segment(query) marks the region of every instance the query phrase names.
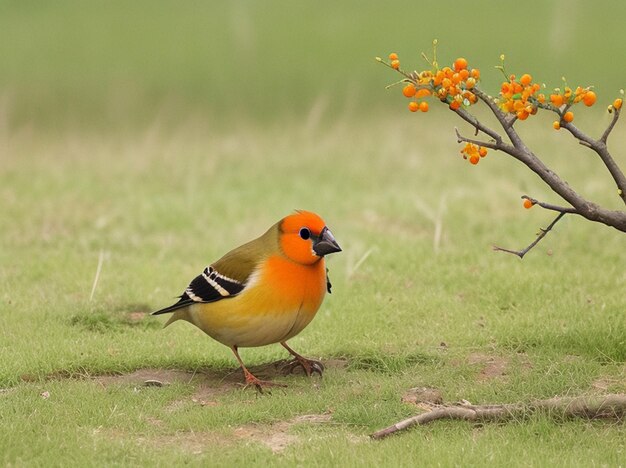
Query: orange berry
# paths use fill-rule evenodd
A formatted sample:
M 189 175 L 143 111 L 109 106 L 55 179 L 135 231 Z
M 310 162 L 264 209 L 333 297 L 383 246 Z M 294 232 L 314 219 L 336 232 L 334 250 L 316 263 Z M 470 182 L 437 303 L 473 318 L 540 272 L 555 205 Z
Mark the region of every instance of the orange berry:
M 584 94 L 583 101 L 583 103 L 587 106 L 592 106 L 596 101 L 597 97 L 594 91 L 589 91 Z
M 399 60 L 395 59 L 393 61 L 392 59 L 391 66 L 392 68 L 397 70 L 398 69 L 399 69 L 400 64 Z
M 389 60 L 394 61 L 394 60 L 398 60 L 399 57 L 398 54 L 394 52 L 395 53 L 390 53 L 389 56 Z
M 477 80 L 480 78 L 480 70 L 478 69 L 472 69 L 470 73 L 473 78 Z
M 555 130 L 559 130 L 560 128 L 560 122 L 558 121 L 554 121 L 553 123 L 553 127 Z
M 527 74 L 525 74 L 520 77 L 520 83 L 524 86 L 528 86 L 532 82 L 532 78 L 531 75 Z
M 421 98 L 426 97 L 431 95 L 431 93 L 430 89 L 425 88 L 421 88 L 416 91 L 415 97 L 417 98 Z
M 460 102 L 456 100 L 454 100 L 449 104 L 450 109 L 455 110 L 459 109 L 460 107 Z
M 423 101 L 419 103 L 419 110 L 423 112 L 427 112 L 429 110 L 429 106 L 427 102 Z
M 415 84 L 409 83 L 403 89 L 403 95 L 408 98 L 409 98 L 413 97 L 416 93 L 416 89 L 414 85 Z
M 408 107 L 411 112 L 417 112 L 419 109 L 419 105 L 417 102 L 413 101 L 411 101 L 410 103 L 409 101 Z
M 550 97 L 550 99 L 552 103 L 554 106 L 559 107 L 563 104 L 564 100 L 563 96 L 559 94 L 552 94 Z
M 480 148 L 479 146 L 479 156 L 481 157 L 485 157 L 487 154 L 487 150 L 486 148 L 481 146 Z
M 532 201 L 528 199 L 524 199 L 523 204 L 524 208 L 528 209 L 532 208 L 533 204 L 533 202 Z
M 480 159 L 478 155 L 474 154 L 472 154 L 469 158 L 469 162 L 474 165 L 478 164 L 479 160 Z
M 472 77 L 470 77 L 465 80 L 466 85 L 466 89 L 473 89 L 476 83 L 476 79 Z
M 433 81 L 433 85 L 435 86 L 439 86 L 444 78 L 444 74 L 443 71 L 439 70 L 436 74 Z
M 574 117 L 574 116 L 573 112 L 569 111 L 568 111 L 562 117 L 565 122 L 569 123 L 573 121 Z
M 529 114 L 525 109 L 521 109 L 523 110 L 519 110 L 516 115 L 519 120 L 525 120 L 528 118 Z
M 623 101 L 621 98 L 616 98 L 613 103 L 613 107 L 618 110 L 622 107 Z
M 468 64 L 467 60 L 465 58 L 459 57 L 461 58 L 457 58 L 454 62 L 454 68 L 457 72 L 463 69 L 467 68 Z
M 470 75 L 470 73 L 467 69 L 463 69 L 459 71 L 459 75 L 462 81 L 463 81 L 467 80 Z

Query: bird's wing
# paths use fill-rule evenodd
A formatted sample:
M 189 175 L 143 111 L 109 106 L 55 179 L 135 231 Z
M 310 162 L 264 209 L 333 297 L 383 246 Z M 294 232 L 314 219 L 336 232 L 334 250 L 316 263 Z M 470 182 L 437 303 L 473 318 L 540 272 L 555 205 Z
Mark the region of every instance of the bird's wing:
M 175 311 L 196 303 L 208 303 L 234 297 L 242 292 L 250 282 L 251 278 L 258 268 L 271 252 L 278 250 L 278 223 L 260 237 L 241 246 L 229 252 L 217 261 L 206 268 L 202 273 L 193 279 L 177 303 L 153 313 L 152 315 L 157 315 Z
M 181 296 L 178 302 L 170 306 L 152 313 L 152 315 L 157 315 L 172 312 L 196 303 L 207 303 L 233 297 L 242 292 L 248 283 L 258 263 L 258 255 L 246 245 L 230 252 L 213 264 L 206 267 L 202 273 L 193 279 Z

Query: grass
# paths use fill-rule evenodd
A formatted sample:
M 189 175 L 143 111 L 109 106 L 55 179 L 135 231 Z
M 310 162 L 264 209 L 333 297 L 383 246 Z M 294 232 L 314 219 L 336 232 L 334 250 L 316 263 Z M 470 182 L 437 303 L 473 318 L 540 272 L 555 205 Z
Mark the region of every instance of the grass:
M 489 250 L 492 243 L 522 247 L 551 216 L 537 209 L 522 210 L 520 193 L 546 194 L 537 180 L 494 153 L 475 168 L 455 156 L 455 143 L 441 131 L 447 125 L 435 115 L 417 123 L 410 116 L 384 122 L 356 124 L 341 118 L 313 129 L 295 123 L 269 130 L 241 124 L 228 132 L 207 132 L 202 122 L 191 121 L 165 131 L 156 124 L 133 136 L 69 132 L 63 135 L 4 134 L 2 145 L 9 150 L 0 178 L 3 208 L 0 294 L 4 323 L 0 333 L 1 463 L 16 465 L 170 464 L 375 465 L 439 465 L 618 465 L 625 451 L 624 424 L 579 421 L 555 422 L 539 417 L 503 425 L 434 424 L 379 443 L 368 441 L 369 433 L 415 412 L 400 397 L 414 386 L 436 387 L 450 403 L 464 398 L 476 403 L 524 401 L 556 395 L 626 391 L 626 322 L 623 305 L 625 251 L 621 234 L 574 218 L 564 220 L 524 261 Z M 144 314 L 169 302 L 200 268 L 234 245 L 260 233 L 276 219 L 298 206 L 323 212 L 345 251 L 329 262 L 334 288 L 314 322 L 290 344 L 307 355 L 346 362 L 345 366 L 331 366 L 322 380 L 279 376 L 289 387 L 264 397 L 236 387 L 236 365 L 228 350 L 185 323 L 161 330 L 162 321 Z M 593 199 L 607 200 L 601 176 L 589 178 L 597 162 L 559 151 L 562 136 L 537 127 L 530 144 L 541 142 L 555 168 L 576 157 L 577 165 L 567 170 L 570 183 L 584 186 Z M 98 375 L 127 373 L 144 368 L 185 370 L 198 376 L 157 389 L 122 379 L 103 383 Z M 245 361 L 254 366 L 286 357 L 278 346 L 242 350 Z M 202 385 L 216 386 L 203 407 L 197 394 Z M 331 415 L 318 423 L 296 422 L 299 415 Z M 93 299 L 89 300 L 101 251 L 104 259 Z M 438 249 L 434 249 L 435 218 L 443 227 Z M 625 138 L 617 131 L 614 146 Z
M 420 67 L 419 55 L 438 37 L 441 64 L 462 55 L 481 68 L 486 90 L 498 90 L 499 73 L 489 69 L 505 52 L 510 73 L 528 72 L 553 88 L 564 74 L 571 84 L 595 85 L 599 105 L 576 114 L 576 123 L 596 135 L 608 120 L 602 106 L 615 98 L 624 78 L 613 65 L 624 41 L 623 1 L 592 9 L 533 0 L 523 4 L 527 16 L 507 17 L 483 0 L 459 11 L 435 1 L 374 3 L 321 1 L 312 6 L 277 2 L 80 2 L 64 0 L 48 5 L 25 1 L 4 1 L 0 7 L 0 313 L 0 464 L 11 466 L 245 465 L 300 466 L 619 466 L 626 452 L 625 424 L 602 421 L 553 421 L 541 416 L 494 426 L 442 421 L 377 443 L 368 439 L 370 433 L 418 411 L 401 398 L 411 387 L 436 387 L 447 403 L 466 399 L 477 404 L 626 391 L 626 320 L 624 304 L 626 250 L 622 233 L 568 216 L 523 260 L 490 250 L 492 245 L 520 248 L 553 219 L 549 212 L 521 208 L 522 193 L 556 203 L 557 199 L 521 166 L 493 152 L 476 168 L 460 159 L 449 114 L 433 104 L 428 115 L 409 115 L 399 92 L 383 89 L 395 77 L 372 59 L 396 50 L 405 63 Z M 205 265 L 299 207 L 322 213 L 344 250 L 329 261 L 333 290 L 312 324 L 289 344 L 305 355 L 323 359 L 328 367 L 323 379 L 273 375 L 288 387 L 263 396 L 238 387 L 240 376 L 231 352 L 185 323 L 161 330 L 163 320 L 146 314 L 168 304 Z M 623 209 L 598 161 L 563 133 L 552 131 L 550 118 L 539 115 L 519 126 L 531 147 L 585 196 L 615 209 Z M 253 367 L 287 358 L 279 346 L 242 350 L 243 359 Z M 626 139 L 621 121 L 608 142 L 623 168 Z M 171 383 L 162 387 L 143 386 L 149 375 Z

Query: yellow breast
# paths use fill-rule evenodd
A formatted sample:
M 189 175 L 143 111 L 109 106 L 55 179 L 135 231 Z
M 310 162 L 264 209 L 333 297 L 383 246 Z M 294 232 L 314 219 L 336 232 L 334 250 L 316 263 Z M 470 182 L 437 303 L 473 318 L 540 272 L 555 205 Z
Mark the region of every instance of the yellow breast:
M 310 323 L 322 303 L 326 290 L 326 273 L 323 259 L 312 265 L 301 265 L 279 256 L 273 256 L 266 261 L 262 269 L 255 272 L 243 292 L 237 296 L 210 303 L 193 304 L 187 311 L 187 316 L 180 317 L 190 321 L 216 340 L 228 346 L 252 347 L 285 341 L 296 335 Z

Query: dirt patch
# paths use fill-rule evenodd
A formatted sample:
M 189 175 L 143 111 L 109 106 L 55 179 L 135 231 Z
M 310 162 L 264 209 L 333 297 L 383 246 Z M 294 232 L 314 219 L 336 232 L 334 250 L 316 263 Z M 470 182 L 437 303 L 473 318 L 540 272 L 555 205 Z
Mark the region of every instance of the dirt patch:
M 210 407 L 219 405 L 219 396 L 227 392 L 244 389 L 244 380 L 242 371 L 238 368 L 234 368 L 222 370 L 200 369 L 194 372 L 190 371 L 170 369 L 145 368 L 127 374 L 103 375 L 94 377 L 82 375 L 63 376 L 54 374 L 53 378 L 74 377 L 89 378 L 105 387 L 115 385 L 132 385 L 138 387 L 159 387 L 177 383 L 190 384 L 196 387 L 192 395 L 180 400 L 176 400 L 169 405 L 169 409 L 174 411 L 190 400 L 197 405 Z M 250 366 L 249 370 L 260 379 L 271 381 L 279 377 L 290 375 L 304 375 L 304 371 L 300 367 L 290 368 L 288 359 L 255 366 Z M 326 369 L 338 368 L 342 369 L 347 367 L 348 361 L 344 359 L 330 359 L 322 362 Z M 319 380 L 318 376 L 313 376 L 311 380 L 315 386 Z
M 468 356 L 467 360 L 468 364 L 481 366 L 481 368 L 477 378 L 480 381 L 487 381 L 496 378 L 500 378 L 507 375 L 509 364 L 508 360 L 500 356 L 494 356 L 478 353 L 473 353 Z
M 159 382 L 163 385 L 168 385 L 174 383 L 190 383 L 194 377 L 194 373 L 186 371 L 169 369 L 149 369 L 140 369 L 128 374 L 112 375 L 105 375 L 94 377 L 94 381 L 106 386 L 117 385 L 132 385 L 141 386 L 146 385 L 146 382 Z
M 298 424 L 320 424 L 329 422 L 332 418 L 331 414 L 314 414 L 297 416 L 287 421 L 282 421 L 269 425 L 264 425 L 250 424 L 236 428 L 233 432 L 234 436 L 239 439 L 259 443 L 264 445 L 271 449 L 273 453 L 279 453 L 291 445 L 298 442 L 301 438 L 289 432 L 290 428 Z

